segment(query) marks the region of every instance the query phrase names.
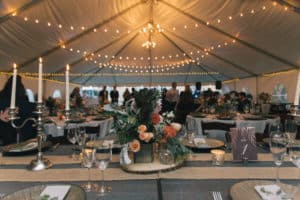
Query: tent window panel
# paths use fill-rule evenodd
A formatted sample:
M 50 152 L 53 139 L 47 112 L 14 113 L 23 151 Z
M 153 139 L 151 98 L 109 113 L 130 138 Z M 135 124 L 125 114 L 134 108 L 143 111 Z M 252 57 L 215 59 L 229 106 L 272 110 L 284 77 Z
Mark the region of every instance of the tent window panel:
M 58 89 L 54 91 L 52 97 L 55 98 L 62 98 L 62 96 L 60 90 L 59 91 Z

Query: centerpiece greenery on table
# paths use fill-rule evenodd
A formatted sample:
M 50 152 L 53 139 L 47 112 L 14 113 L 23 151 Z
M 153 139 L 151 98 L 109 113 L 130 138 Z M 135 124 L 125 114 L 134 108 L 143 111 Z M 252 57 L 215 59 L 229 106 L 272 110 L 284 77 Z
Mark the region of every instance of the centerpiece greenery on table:
M 157 144 L 163 148 L 167 148 L 172 154 L 176 161 L 186 158 L 185 157 L 189 151 L 178 139 L 176 136 L 178 131 L 181 129 L 181 125 L 176 123 L 170 123 L 169 119 L 164 119 L 159 113 L 160 109 L 159 100 L 160 95 L 158 90 L 154 89 L 142 89 L 134 94 L 134 99 L 127 103 L 126 110 L 126 114 L 118 113 L 114 113 L 114 124 L 118 137 L 120 144 L 129 144 L 129 148 L 134 152 L 142 151 L 144 144 Z

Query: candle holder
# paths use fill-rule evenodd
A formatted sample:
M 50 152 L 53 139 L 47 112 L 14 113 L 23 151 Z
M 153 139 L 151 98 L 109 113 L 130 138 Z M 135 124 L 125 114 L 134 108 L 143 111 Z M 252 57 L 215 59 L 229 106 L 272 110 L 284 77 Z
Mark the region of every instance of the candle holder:
M 43 157 L 42 149 L 42 145 L 44 136 L 43 131 L 43 104 L 41 103 L 37 103 L 36 111 L 33 113 L 37 114 L 37 119 L 32 117 L 27 119 L 19 126 L 14 123 L 15 120 L 20 118 L 17 116 L 17 112 L 16 108 L 10 108 L 9 113 L 9 119 L 11 123 L 11 125 L 15 128 L 22 128 L 27 122 L 32 121 L 34 122 L 34 126 L 38 127 L 37 128 L 37 137 L 38 147 L 38 151 L 36 159 L 32 160 L 28 167 L 29 170 L 36 171 L 43 170 L 49 168 L 53 165 L 49 159 Z
M 69 109 L 70 110 L 65 110 L 65 122 L 68 123 L 71 119 L 71 110 Z

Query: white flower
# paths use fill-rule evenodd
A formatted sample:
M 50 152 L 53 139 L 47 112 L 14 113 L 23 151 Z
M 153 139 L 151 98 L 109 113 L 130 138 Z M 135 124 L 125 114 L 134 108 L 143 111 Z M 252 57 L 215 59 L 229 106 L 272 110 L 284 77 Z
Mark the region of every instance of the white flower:
M 173 122 L 173 123 L 170 124 L 172 128 L 173 127 L 177 132 L 181 130 L 182 127 L 181 124 Z

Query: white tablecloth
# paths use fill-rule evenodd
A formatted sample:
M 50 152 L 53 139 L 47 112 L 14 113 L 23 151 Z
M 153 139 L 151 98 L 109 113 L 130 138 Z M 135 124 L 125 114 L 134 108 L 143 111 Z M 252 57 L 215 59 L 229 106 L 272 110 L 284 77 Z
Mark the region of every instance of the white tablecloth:
M 278 124 L 280 123 L 280 119 L 279 117 L 271 119 L 257 120 L 246 120 L 242 119 L 242 115 L 239 119 L 227 120 L 222 120 L 210 118 L 199 118 L 188 115 L 187 118 L 187 122 L 189 127 L 190 127 L 196 131 L 198 135 L 203 135 L 202 130 L 201 121 L 210 122 L 219 122 L 231 124 L 236 123 L 236 127 L 255 127 L 256 133 L 263 133 L 267 124 Z
M 46 135 L 50 135 L 53 137 L 63 136 L 64 134 L 64 129 L 67 128 L 69 129 L 79 127 L 95 127 L 100 125 L 99 138 L 106 137 L 104 136 L 108 135 L 113 123 L 113 118 L 111 117 L 107 119 L 99 121 L 94 121 L 91 119 L 95 116 L 88 116 L 87 118 L 86 116 L 86 121 L 82 123 L 69 123 L 67 127 L 63 120 L 59 120 L 58 117 L 50 117 L 50 118 L 54 123 L 48 123 L 44 124 L 44 131 Z

